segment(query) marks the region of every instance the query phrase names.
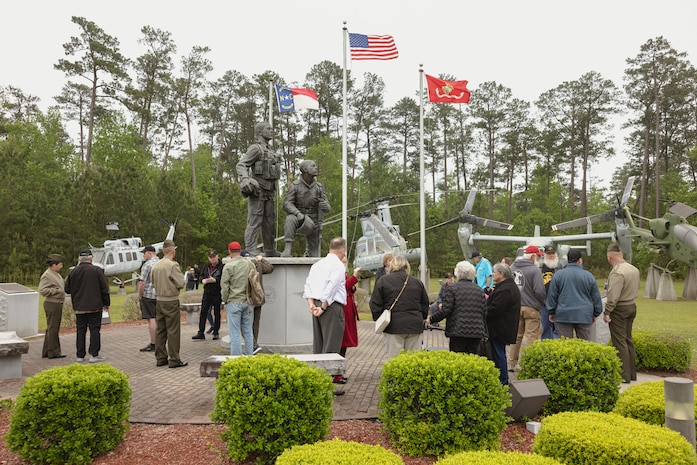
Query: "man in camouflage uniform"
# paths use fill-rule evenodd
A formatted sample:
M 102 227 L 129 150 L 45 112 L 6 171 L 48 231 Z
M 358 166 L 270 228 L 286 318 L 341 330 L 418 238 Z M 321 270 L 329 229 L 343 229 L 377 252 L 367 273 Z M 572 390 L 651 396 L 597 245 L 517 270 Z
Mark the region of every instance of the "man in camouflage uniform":
M 321 225 L 324 214 L 330 212 L 330 206 L 321 183 L 316 182 L 316 178 L 319 173 L 316 163 L 312 160 L 304 160 L 300 165 L 301 176 L 289 186 L 283 204 L 283 208 L 287 215 L 284 226 L 285 242 L 285 248 L 281 256 L 286 257 L 292 256 L 292 247 L 297 234 L 306 235 L 306 250 L 304 256 L 309 257 L 320 257 Z
M 236 167 L 240 188 L 243 195 L 248 198 L 248 217 L 247 226 L 244 237 L 246 249 L 253 255 L 258 255 L 257 246 L 259 232 L 261 228 L 264 255 L 268 257 L 279 256 L 274 244 L 274 235 L 276 224 L 275 196 L 277 189 L 277 184 L 281 171 L 281 156 L 273 151 L 269 143 L 273 135 L 273 128 L 267 121 L 255 124 L 254 133 L 257 141 L 249 147 L 245 155 L 241 158 Z

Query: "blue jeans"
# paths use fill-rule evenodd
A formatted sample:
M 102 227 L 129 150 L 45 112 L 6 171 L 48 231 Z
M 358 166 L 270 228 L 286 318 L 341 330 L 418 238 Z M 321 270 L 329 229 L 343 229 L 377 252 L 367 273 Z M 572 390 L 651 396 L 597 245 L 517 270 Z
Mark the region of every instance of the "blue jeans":
M 544 304 L 540 310 L 541 325 L 542 329 L 541 338 L 542 340 L 547 339 L 559 339 L 559 335 L 555 327 L 554 323 L 549 321 L 549 314 L 545 305 Z
M 252 355 L 254 346 L 253 339 L 253 330 L 254 308 L 251 304 L 230 302 L 226 304 L 228 328 L 230 339 L 230 355 L 242 355 L 241 340 L 241 335 L 244 339 L 245 343 L 245 355 Z
M 507 362 L 506 349 L 506 345 L 494 339 L 490 339 L 493 360 L 496 366 L 499 370 L 499 378 L 502 385 L 508 385 L 509 383 Z

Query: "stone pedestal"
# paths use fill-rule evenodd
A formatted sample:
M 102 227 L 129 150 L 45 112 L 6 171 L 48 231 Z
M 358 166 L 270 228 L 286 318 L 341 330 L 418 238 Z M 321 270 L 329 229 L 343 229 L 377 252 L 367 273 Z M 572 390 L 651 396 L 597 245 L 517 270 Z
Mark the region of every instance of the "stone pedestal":
M 305 258 L 301 257 L 272 257 L 266 259 L 275 267 L 272 273 L 263 275 L 263 284 L 266 302 L 262 308 L 259 327 L 258 344 L 263 347 L 264 353 L 311 353 L 313 340 L 312 321 L 312 316 L 309 312 L 307 302 L 303 297 L 304 285 L 311 266 L 322 257 Z M 230 340 L 228 335 L 221 339 L 221 345 L 229 350 Z
M 201 307 L 201 303 L 185 303 L 180 305 L 181 310 L 185 312 L 186 316 L 186 324 L 190 324 L 197 325 L 199 324 Z
M 605 323 L 602 312 L 598 318 L 597 316 L 595 323 L 591 329 L 591 338 L 590 340 L 597 343 L 606 344 L 609 342 L 610 338 L 609 325 Z M 602 304 L 603 309 L 605 308 L 606 298 L 606 291 L 601 292 Z
M 29 345 L 25 340 L 17 336 L 16 331 L 4 331 L 0 333 L 0 380 L 7 379 L 22 378 L 22 370 L 21 355 L 28 353 Z
M 291 357 L 318 368 L 324 369 L 330 376 L 344 375 L 346 368 L 346 363 L 345 358 L 338 354 L 333 353 L 329 354 L 290 354 L 286 357 Z M 200 377 L 217 377 L 219 369 L 223 362 L 231 358 L 236 358 L 241 356 L 217 356 L 213 355 L 203 360 L 200 365 Z
M 32 337 L 38 335 L 39 293 L 22 285 L 15 283 L 0 283 L 0 331 L 14 331 L 20 337 Z

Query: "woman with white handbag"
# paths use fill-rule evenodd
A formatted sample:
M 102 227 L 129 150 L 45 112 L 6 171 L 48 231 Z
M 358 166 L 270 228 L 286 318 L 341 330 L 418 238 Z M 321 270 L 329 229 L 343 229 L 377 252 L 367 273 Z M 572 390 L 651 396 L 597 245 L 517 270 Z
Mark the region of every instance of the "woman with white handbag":
M 370 306 L 373 320 L 382 324 L 376 324 L 376 332 L 382 332 L 388 358 L 398 354 L 403 350 L 419 350 L 421 345 L 424 322 L 428 315 L 429 305 L 428 293 L 420 280 L 410 275 L 410 265 L 404 256 L 398 255 L 391 261 L 389 273 L 381 278 L 376 284 L 370 302 Z

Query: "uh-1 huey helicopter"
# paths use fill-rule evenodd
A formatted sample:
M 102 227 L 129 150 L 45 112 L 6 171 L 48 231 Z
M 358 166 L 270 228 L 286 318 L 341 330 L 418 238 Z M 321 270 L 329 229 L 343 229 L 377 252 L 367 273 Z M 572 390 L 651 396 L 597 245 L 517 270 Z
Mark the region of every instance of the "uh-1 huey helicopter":
M 524 247 L 519 247 L 517 255 L 521 255 L 525 247 L 535 244 L 541 251 L 548 245 L 554 246 L 562 263 L 566 262 L 566 257 L 571 246 L 563 242 L 586 241 L 586 245 L 573 248 L 585 249 L 589 256 L 591 249 L 590 240 L 613 238 L 615 233 L 593 233 L 590 226 L 586 234 L 555 236 L 541 236 L 539 226 L 535 225 L 534 236 L 510 236 L 482 234 L 473 230 L 473 226 L 490 227 L 497 229 L 511 230 L 514 225 L 472 215 L 472 209 L 478 189 L 471 189 L 464 207 L 456 217 L 428 228 L 431 229 L 452 223 L 459 222 L 458 237 L 464 257 L 469 260 L 475 248 L 477 243 L 490 241 L 499 242 L 510 242 L 525 243 Z
M 116 232 L 119 230 L 117 222 L 109 222 L 106 226 L 107 231 L 111 231 L 113 237 L 105 241 L 102 247 L 95 247 L 89 244 L 89 248 L 92 253 L 93 259 L 92 263 L 104 270 L 106 276 L 111 277 L 116 284 L 121 285 L 137 279 L 136 276 L 129 280 L 121 280 L 118 276 L 123 274 L 132 273 L 137 273 L 141 267 L 143 262 L 143 243 L 141 237 L 115 238 Z M 169 228 L 165 240 L 172 240 L 175 232 L 175 224 L 168 224 L 163 221 Z M 156 254 L 160 252 L 163 246 L 164 241 L 151 244 L 156 250 Z
M 367 204 L 376 204 L 374 208 L 348 216 L 352 219 L 359 218 L 361 222 L 362 235 L 356 242 L 356 248 L 353 264 L 354 268 L 361 267 L 361 274 L 365 276 L 370 273 L 374 273 L 383 266 L 383 258 L 386 253 L 391 253 L 395 255 L 403 255 L 410 263 L 419 262 L 421 258 L 421 248 L 407 248 L 407 242 L 400 232 L 399 226 L 393 224 L 390 209 L 410 204 L 390 205 L 388 201 L 402 196 L 390 196 L 372 200 Z
M 554 225 L 553 228 L 558 230 L 606 221 L 614 220 L 616 224 L 616 239 L 620 246 L 626 261 L 631 263 L 633 238 L 637 237 L 648 246 L 651 251 L 666 256 L 672 260 L 685 264 L 689 267 L 686 277 L 683 295 L 694 296 L 697 292 L 697 227 L 687 223 L 685 219 L 697 213 L 697 209 L 676 201 L 668 201 L 669 209 L 662 217 L 651 219 L 641 217 L 632 213 L 628 205 L 628 201 L 636 177 L 632 176 L 628 180 L 622 197 L 618 202 L 615 208 L 602 213 Z M 638 227 L 634 221 L 634 216 L 649 223 L 649 229 Z

